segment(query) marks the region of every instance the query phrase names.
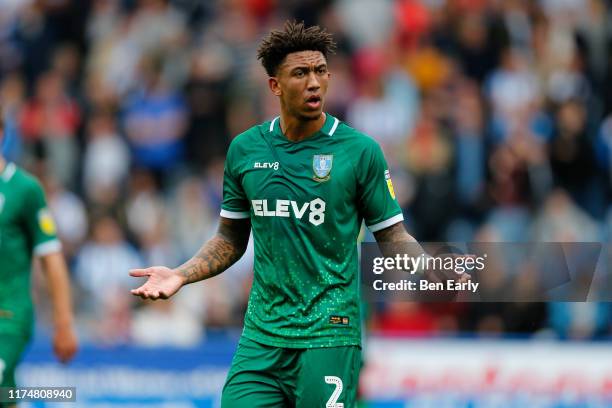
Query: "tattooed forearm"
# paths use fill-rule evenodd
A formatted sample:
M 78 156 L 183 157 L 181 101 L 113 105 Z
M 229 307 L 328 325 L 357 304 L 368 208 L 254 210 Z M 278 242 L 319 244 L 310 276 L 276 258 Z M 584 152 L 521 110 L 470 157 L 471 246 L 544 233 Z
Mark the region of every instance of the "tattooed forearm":
M 382 230 L 375 232 L 374 235 L 380 249 L 384 256 L 393 256 L 398 253 L 405 253 L 416 257 L 425 252 L 418 243 L 418 241 L 407 232 L 403 224 L 401 222 Z
M 415 243 L 417 242 L 406 230 L 402 222 L 400 222 L 387 228 L 381 230 L 374 233 L 375 238 L 378 243 L 397 243 L 402 242 Z
M 236 220 L 221 218 L 220 225 L 216 235 L 212 239 L 205 243 L 197 254 L 184 264 L 177 268 L 178 272 L 185 278 L 185 283 L 191 283 L 212 277 L 224 271 L 237 261 L 245 252 L 248 242 L 250 230 L 250 222 L 248 219 Z

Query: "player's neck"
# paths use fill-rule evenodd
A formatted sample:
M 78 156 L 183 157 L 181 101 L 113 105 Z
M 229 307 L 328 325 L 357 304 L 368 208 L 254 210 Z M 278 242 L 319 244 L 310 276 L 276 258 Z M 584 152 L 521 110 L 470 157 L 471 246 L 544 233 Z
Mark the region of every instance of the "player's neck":
M 318 119 L 304 121 L 285 113 L 281 113 L 280 122 L 281 130 L 287 139 L 291 141 L 296 142 L 306 139 L 321 129 L 326 121 L 326 114 L 323 112 Z

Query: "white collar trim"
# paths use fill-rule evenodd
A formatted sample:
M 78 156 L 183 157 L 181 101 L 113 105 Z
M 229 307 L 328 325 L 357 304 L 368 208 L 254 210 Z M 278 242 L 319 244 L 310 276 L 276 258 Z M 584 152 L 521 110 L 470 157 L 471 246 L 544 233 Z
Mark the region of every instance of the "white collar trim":
M 6 182 L 10 181 L 10 180 L 15 173 L 16 171 L 16 167 L 14 163 L 11 162 L 6 165 L 4 170 L 1 176 L 4 181 Z
M 271 132 L 273 131 L 276 120 L 280 117 L 276 116 L 278 117 L 275 117 L 272 121 L 270 125 L 269 130 Z

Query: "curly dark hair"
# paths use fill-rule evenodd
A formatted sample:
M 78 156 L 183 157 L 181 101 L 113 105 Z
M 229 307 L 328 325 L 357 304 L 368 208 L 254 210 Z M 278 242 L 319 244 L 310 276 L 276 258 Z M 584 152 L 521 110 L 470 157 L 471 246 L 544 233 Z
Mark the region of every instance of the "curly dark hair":
M 298 22 L 294 20 L 285 22 L 283 30 L 272 30 L 262 41 L 257 52 L 257 57 L 261 62 L 266 71 L 269 76 L 275 76 L 279 67 L 285 59 L 286 55 L 294 52 L 305 51 L 319 51 L 326 57 L 335 51 L 336 45 L 331 34 L 324 29 L 318 26 L 306 27 L 303 22 Z

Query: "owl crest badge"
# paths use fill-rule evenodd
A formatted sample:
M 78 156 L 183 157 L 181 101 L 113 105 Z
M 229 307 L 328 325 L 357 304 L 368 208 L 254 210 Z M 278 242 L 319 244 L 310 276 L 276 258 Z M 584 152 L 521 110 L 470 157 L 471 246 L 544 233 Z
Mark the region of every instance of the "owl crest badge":
M 314 180 L 319 182 L 323 182 L 329 180 L 332 167 L 333 163 L 333 155 L 330 154 L 326 155 L 314 155 L 313 160 Z

